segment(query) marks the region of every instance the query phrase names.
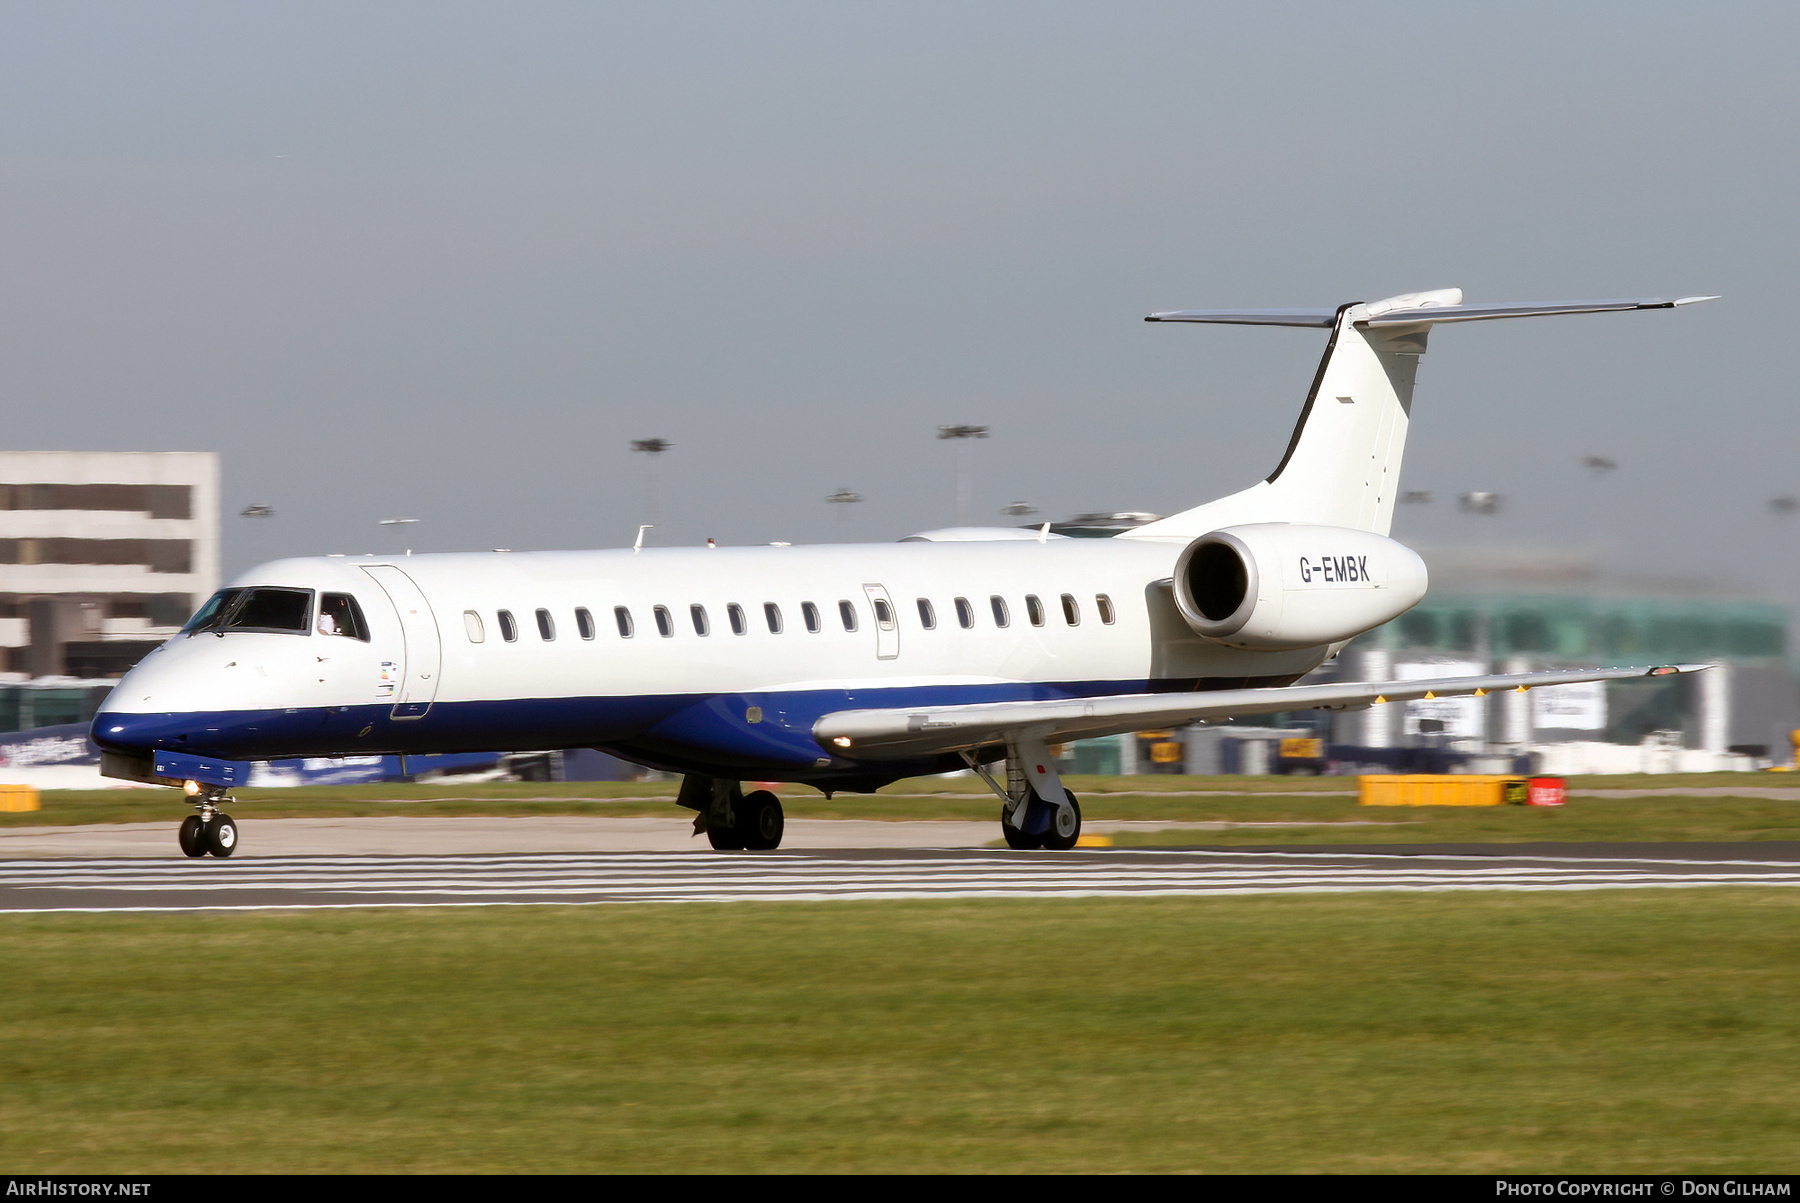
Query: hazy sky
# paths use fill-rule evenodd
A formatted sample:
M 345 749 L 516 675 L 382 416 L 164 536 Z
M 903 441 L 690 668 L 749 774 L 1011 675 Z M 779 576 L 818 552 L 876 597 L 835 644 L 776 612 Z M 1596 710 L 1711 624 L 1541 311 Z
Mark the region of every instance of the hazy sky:
M 1052 518 L 1086 510 L 1183 508 L 1260 479 L 1279 458 L 1325 339 L 1319 331 L 1144 325 L 1153 309 L 1326 304 L 1457 285 L 1475 302 L 1721 292 L 1726 299 L 1682 311 L 1496 323 L 1438 330 L 1421 371 L 1405 484 L 1439 500 L 1403 509 L 1395 533 L 1412 541 L 1584 549 L 1646 574 L 1716 575 L 1800 603 L 1799 519 L 1774 516 L 1768 499 L 1800 490 L 1794 373 L 1800 6 L 1789 4 L 728 3 L 58 3 L 0 3 L 0 385 L 12 449 L 216 450 L 224 456 L 227 569 L 294 552 L 623 546 L 645 518 L 648 469 L 631 438 L 672 439 L 660 468 L 661 543 L 890 539 L 955 520 L 955 457 L 937 424 L 990 423 L 974 494 L 979 521 L 1022 499 Z M 1459 514 L 1456 493 L 1504 493 L 1499 517 Z M 1595 480 L 1577 462 L 1589 453 L 1621 465 Z M 868 499 L 852 508 L 822 500 L 846 485 Z M 375 523 L 399 514 L 421 519 L 399 536 Z M 276 508 L 265 522 L 235 516 L 252 501 Z

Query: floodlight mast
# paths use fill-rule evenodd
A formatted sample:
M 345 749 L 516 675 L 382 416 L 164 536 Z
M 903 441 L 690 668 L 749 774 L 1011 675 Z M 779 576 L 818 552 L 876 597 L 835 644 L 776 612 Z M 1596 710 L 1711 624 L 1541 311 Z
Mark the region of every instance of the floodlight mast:
M 641 547 L 645 530 L 657 528 L 660 524 L 659 511 L 659 497 L 657 464 L 662 454 L 674 446 L 672 442 L 663 438 L 632 439 L 630 444 L 632 453 L 645 453 L 648 457 L 649 466 L 646 472 L 646 521 L 640 525 L 637 547 Z
M 937 438 L 941 440 L 957 440 L 959 447 L 957 501 L 959 526 L 970 526 L 970 471 L 971 467 L 968 440 L 989 438 L 990 427 L 983 425 L 956 424 L 939 426 Z
M 847 487 L 842 487 L 825 498 L 826 502 L 837 506 L 838 521 L 841 528 L 848 511 L 848 506 L 859 503 L 863 501 L 863 496 Z
M 396 527 L 420 523 L 420 519 L 413 517 L 390 517 L 378 520 L 378 526 L 387 527 Z M 406 548 L 403 553 L 408 556 L 412 555 L 412 548 Z

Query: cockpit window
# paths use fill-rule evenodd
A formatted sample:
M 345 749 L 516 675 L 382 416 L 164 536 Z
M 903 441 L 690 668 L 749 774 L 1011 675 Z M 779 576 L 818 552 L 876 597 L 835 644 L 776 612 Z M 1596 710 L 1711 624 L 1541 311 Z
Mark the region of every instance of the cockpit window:
M 313 590 L 271 587 L 222 590 L 213 596 L 184 628 L 184 633 L 195 634 L 208 630 L 248 632 L 307 634 Z
M 321 595 L 316 628 L 319 634 L 345 636 L 365 642 L 369 641 L 369 631 L 357 601 L 349 594 L 325 593 Z
M 240 589 L 225 589 L 217 592 L 194 614 L 182 629 L 182 634 L 192 634 L 215 625 L 224 612 L 228 610 L 244 591 Z

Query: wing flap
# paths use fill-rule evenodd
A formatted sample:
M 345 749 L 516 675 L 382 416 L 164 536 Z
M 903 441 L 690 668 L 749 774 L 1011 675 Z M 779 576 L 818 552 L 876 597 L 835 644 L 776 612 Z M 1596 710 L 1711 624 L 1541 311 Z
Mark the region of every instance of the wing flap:
M 1584 670 L 1552 670 L 1531 673 L 1384 682 L 1345 683 L 1172 694 L 1129 694 L 1080 699 L 838 711 L 820 717 L 812 734 L 821 746 L 840 755 L 873 760 L 896 759 L 969 750 L 1029 734 L 1051 744 L 1195 721 L 1305 709 L 1352 709 L 1375 704 L 1586 682 L 1651 677 L 1699 671 L 1709 664 Z

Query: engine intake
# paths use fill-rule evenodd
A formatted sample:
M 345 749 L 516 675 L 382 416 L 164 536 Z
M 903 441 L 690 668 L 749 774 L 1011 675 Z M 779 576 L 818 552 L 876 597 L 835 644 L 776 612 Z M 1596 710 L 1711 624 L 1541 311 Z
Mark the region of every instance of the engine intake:
M 1173 578 L 1174 598 L 1185 620 L 1198 635 L 1230 646 L 1271 650 L 1323 645 L 1345 640 L 1393 619 L 1423 599 L 1429 577 L 1420 557 L 1400 543 L 1372 532 L 1321 526 L 1268 523 L 1225 528 L 1203 535 L 1182 551 Z

